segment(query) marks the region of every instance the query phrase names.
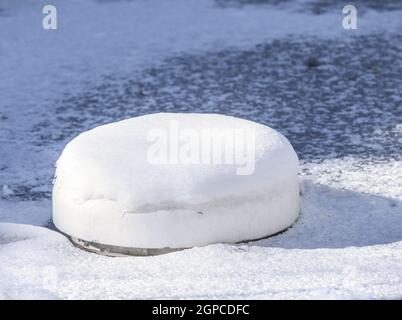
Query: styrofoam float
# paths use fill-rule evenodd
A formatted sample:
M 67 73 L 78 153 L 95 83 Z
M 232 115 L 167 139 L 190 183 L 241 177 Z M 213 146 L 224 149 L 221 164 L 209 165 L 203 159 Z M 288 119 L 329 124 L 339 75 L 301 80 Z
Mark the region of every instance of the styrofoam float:
M 179 249 L 218 243 L 232 243 L 261 238 L 280 232 L 290 226 L 298 216 L 300 204 L 297 155 L 285 137 L 269 127 L 247 120 L 216 114 L 187 114 L 161 113 L 137 117 L 101 126 L 83 133 L 68 143 L 58 161 L 53 192 L 53 220 L 58 229 L 69 236 L 79 246 L 91 251 L 108 254 L 130 254 L 145 255 L 169 252 Z

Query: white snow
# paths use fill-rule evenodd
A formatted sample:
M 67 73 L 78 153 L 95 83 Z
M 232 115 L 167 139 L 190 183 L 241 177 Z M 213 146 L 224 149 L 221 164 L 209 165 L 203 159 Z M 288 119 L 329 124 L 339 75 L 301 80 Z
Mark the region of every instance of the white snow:
M 8 185 L 4 185 L 2 188 L 3 197 L 4 196 L 6 197 L 14 194 L 13 190 L 8 187 Z
M 392 207 L 389 199 L 317 184 L 306 180 L 303 184 L 302 215 L 294 226 L 284 233 L 269 239 L 238 245 L 220 244 L 186 250 L 160 256 L 111 258 L 89 253 L 76 248 L 63 236 L 56 232 L 43 228 L 24 225 L 0 224 L 0 257 L 0 277 L 2 281 L 0 292 L 6 298 L 23 297 L 77 299 L 194 298 L 283 299 L 316 298 L 320 299 L 381 298 L 400 298 L 402 290 L 402 246 L 400 226 L 402 222 L 400 197 Z M 370 191 L 376 184 L 370 181 L 365 190 Z M 356 174 L 355 179 L 364 181 L 365 176 Z M 382 175 L 390 174 L 382 167 Z M 400 188 L 400 184 L 395 184 L 393 188 Z
M 58 229 L 76 238 L 105 244 L 139 248 L 180 248 L 222 242 L 236 242 L 265 237 L 283 230 L 291 225 L 299 215 L 299 202 L 298 157 L 285 137 L 271 128 L 247 120 L 215 114 L 187 114 L 161 113 L 137 117 L 101 126 L 81 134 L 68 144 L 57 162 L 56 177 L 53 192 L 53 221 Z
M 304 299 L 402 298 L 402 236 L 400 228 L 402 224 L 402 192 L 400 162 L 385 164 L 367 164 L 357 159 L 335 159 L 319 163 L 306 164 L 301 167 L 309 179 L 303 181 L 302 213 L 293 227 L 276 237 L 240 245 L 219 244 L 190 249 L 160 256 L 111 258 L 89 253 L 74 247 L 63 235 L 45 228 L 5 223 L 0 223 L 0 297 L 9 299 L 16 298 L 94 299 L 175 298 Z M 49 211 L 50 203 L 42 203 L 43 211 Z M 383 177 L 382 183 L 378 184 L 375 177 Z M 28 224 L 30 215 L 27 210 L 25 214 Z M 3 215 L 7 210 L 0 207 L 0 211 Z M 12 207 L 8 221 L 12 221 Z
M 41 5 L 49 2 L 36 0 L 16 1 L 1 1 L 0 14 L 0 188 L 0 299 L 31 298 L 93 299 L 140 298 L 346 298 L 402 298 L 402 163 L 391 158 L 379 163 L 367 161 L 363 150 L 362 158 L 328 158 L 301 165 L 304 176 L 301 215 L 292 228 L 272 238 L 240 245 L 219 244 L 153 257 L 110 258 L 88 253 L 76 248 L 62 235 L 45 227 L 51 215 L 51 200 L 14 200 L 22 193 L 20 186 L 33 186 L 33 192 L 40 194 L 50 191 L 54 170 L 53 165 L 62 150 L 64 141 L 45 144 L 47 137 L 36 139 L 38 122 L 53 118 L 57 102 L 103 84 L 106 77 L 111 77 L 116 82 L 127 79 L 141 69 L 158 65 L 163 59 L 180 54 L 205 52 L 233 47 L 247 48 L 263 42 L 294 36 L 298 39 L 324 38 L 339 41 L 363 34 L 379 34 L 385 37 L 400 32 L 402 26 L 401 11 L 367 11 L 363 14 L 358 6 L 358 30 L 347 32 L 341 28 L 341 7 L 316 16 L 298 9 L 296 5 L 307 1 L 284 1 L 281 6 L 247 6 L 240 8 L 217 8 L 214 1 L 185 0 L 159 1 L 53 1 L 59 12 L 59 29 L 53 33 L 41 29 Z M 54 129 L 43 131 L 57 138 L 60 133 L 57 121 Z M 385 132 L 386 123 L 379 123 L 374 135 Z M 345 45 L 345 52 L 355 44 L 351 41 Z M 364 119 L 356 119 L 356 124 L 365 126 Z M 401 131 L 399 125 L 393 129 L 397 135 Z M 342 79 L 334 76 L 334 84 Z M 354 136 L 357 144 L 360 137 Z

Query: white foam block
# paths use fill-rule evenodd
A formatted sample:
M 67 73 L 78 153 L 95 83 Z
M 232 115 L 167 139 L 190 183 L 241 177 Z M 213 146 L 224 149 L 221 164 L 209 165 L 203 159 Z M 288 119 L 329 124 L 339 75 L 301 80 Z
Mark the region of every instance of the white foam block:
M 265 237 L 286 229 L 296 220 L 300 207 L 297 155 L 286 138 L 275 130 L 251 121 L 215 114 L 186 114 L 162 113 L 137 117 L 101 126 L 80 134 L 67 145 L 57 163 L 56 175 L 53 193 L 53 220 L 58 229 L 76 238 L 103 244 L 139 248 L 183 248 L 221 242 L 237 242 Z

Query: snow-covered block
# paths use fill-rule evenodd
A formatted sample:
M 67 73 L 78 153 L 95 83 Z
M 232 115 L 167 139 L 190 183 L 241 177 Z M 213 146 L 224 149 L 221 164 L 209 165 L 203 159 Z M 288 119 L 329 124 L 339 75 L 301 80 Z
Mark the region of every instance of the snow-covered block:
M 286 138 L 275 130 L 255 122 L 217 114 L 189 114 L 161 113 L 142 116 L 100 126 L 79 135 L 67 145 L 57 163 L 56 174 L 53 192 L 53 220 L 58 229 L 83 243 L 94 245 L 100 244 L 115 248 L 119 247 L 130 248 L 166 249 L 185 248 L 221 242 L 237 242 L 265 237 L 286 229 L 296 220 L 300 207 L 298 172 L 299 168 L 297 155 Z

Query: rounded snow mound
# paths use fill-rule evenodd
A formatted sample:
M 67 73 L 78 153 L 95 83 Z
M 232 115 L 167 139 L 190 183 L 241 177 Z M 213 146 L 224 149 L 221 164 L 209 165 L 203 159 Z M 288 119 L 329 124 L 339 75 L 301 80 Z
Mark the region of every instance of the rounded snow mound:
M 161 113 L 137 117 L 101 126 L 80 134 L 67 145 L 58 161 L 53 192 L 53 220 L 58 229 L 83 243 L 107 245 L 112 248 L 123 247 L 128 248 L 167 249 L 184 248 L 222 242 L 237 242 L 265 237 L 286 229 L 296 220 L 300 207 L 297 155 L 286 138 L 272 128 L 250 121 L 217 114 L 187 114 Z

